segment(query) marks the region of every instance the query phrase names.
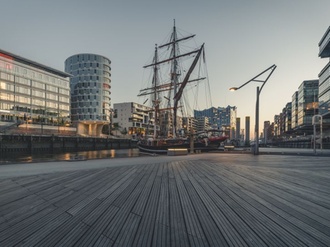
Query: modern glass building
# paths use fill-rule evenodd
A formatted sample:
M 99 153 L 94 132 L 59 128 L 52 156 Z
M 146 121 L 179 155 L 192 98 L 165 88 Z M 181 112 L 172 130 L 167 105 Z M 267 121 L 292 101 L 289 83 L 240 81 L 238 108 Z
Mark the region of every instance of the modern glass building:
M 285 122 L 284 131 L 287 132 L 291 131 L 292 127 L 292 102 L 288 102 L 285 107 Z
M 264 121 L 264 125 L 263 130 L 264 138 L 263 143 L 266 144 L 270 141 L 268 140 L 271 140 L 272 136 L 272 127 L 270 121 Z
M 248 145 L 249 145 L 250 141 L 250 116 L 246 116 L 245 119 L 245 144 Z
M 6 121 L 22 123 L 31 123 L 51 125 L 62 125 L 70 123 L 70 99 L 69 74 L 60 71 L 0 49 L 0 121 Z
M 220 130 L 220 121 L 219 112 L 217 108 L 213 107 L 210 108 L 202 110 L 194 110 L 194 118 L 197 119 L 203 118 L 206 117 L 208 118 L 208 125 L 212 128 L 219 128 Z
M 77 127 L 78 134 L 97 136 L 101 134 L 102 127 L 106 124 L 110 124 L 111 104 L 111 61 L 106 57 L 98 55 L 85 53 L 87 54 L 76 54 L 66 59 L 65 64 L 65 71 L 73 76 L 70 78 L 71 98 L 71 117 L 73 122 Z
M 319 114 L 323 116 L 323 123 L 326 124 L 330 124 L 330 61 L 329 61 L 319 74 Z M 329 58 L 330 56 L 330 26 L 326 31 L 319 43 L 319 57 L 324 58 Z
M 319 80 L 309 80 L 307 81 L 303 81 L 299 87 L 298 90 L 298 118 L 297 123 L 299 128 L 307 128 L 308 131 L 310 126 L 311 128 L 312 126 L 312 120 L 313 116 L 318 114 L 318 96 Z
M 280 115 L 275 115 L 274 118 L 274 136 L 276 137 L 280 136 Z
M 208 109 L 202 110 L 194 110 L 194 117 L 197 118 L 202 117 L 206 117 L 209 119 L 209 123 L 211 128 L 216 128 L 220 129 L 227 128 L 236 128 L 236 124 L 237 108 L 234 106 L 228 106 L 226 107 L 217 107 L 219 108 L 212 107 Z
M 235 139 L 240 140 L 241 138 L 241 128 L 240 119 L 238 116 L 236 119 L 236 126 Z
M 291 128 L 294 129 L 298 126 L 298 91 L 296 91 L 292 96 L 291 106 L 292 110 L 291 115 Z

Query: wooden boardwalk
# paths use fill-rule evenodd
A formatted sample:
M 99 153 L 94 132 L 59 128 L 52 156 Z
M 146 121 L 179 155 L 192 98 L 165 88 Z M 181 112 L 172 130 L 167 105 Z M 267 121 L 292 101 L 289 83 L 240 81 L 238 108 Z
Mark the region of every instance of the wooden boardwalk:
M 327 158 L 310 157 L 260 156 L 242 155 L 238 158 L 233 155 L 220 156 L 216 159 L 182 160 L 165 163 L 116 167 L 65 172 L 1 179 L 0 184 L 0 246 L 159 246 L 326 246 L 330 246 L 330 166 Z

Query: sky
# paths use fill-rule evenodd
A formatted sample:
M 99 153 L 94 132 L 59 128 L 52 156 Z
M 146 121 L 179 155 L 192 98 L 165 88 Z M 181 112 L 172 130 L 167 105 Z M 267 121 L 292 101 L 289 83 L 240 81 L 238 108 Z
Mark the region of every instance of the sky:
M 322 68 L 328 63 L 328 59 L 318 58 L 319 49 L 318 44 L 330 24 L 330 0 L 249 0 L 168 0 L 164 1 L 154 0 L 61 0 L 54 1 L 46 0 L 0 0 L 1 12 L 0 19 L 1 27 L 0 48 L 15 54 L 60 70 L 64 72 L 64 61 L 72 55 L 80 53 L 93 53 L 108 57 L 112 63 L 112 103 L 131 102 L 141 103 L 137 96 L 144 83 L 143 66 L 149 63 L 153 53 L 155 43 L 161 43 L 171 30 L 175 18 L 177 28 L 191 34 L 196 34 L 197 41 L 205 44 L 209 80 L 212 96 L 213 107 L 237 106 L 237 116 L 241 118 L 241 128 L 244 128 L 245 116 L 251 116 L 251 130 L 254 125 L 256 93 L 257 82 L 252 82 L 235 92 L 230 92 L 228 88 L 241 85 L 274 64 L 278 67 L 265 85 L 260 95 L 260 126 L 267 120 L 273 122 L 275 114 L 279 114 L 303 81 L 317 79 Z

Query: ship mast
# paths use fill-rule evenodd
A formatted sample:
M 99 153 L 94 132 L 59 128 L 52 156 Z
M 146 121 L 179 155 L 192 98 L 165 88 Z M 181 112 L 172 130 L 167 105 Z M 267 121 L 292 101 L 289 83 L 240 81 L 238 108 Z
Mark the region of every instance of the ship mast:
M 171 79 L 171 83 L 173 86 L 173 95 L 176 95 L 177 91 L 178 77 L 177 71 L 178 61 L 179 60 L 175 59 L 172 62 Z M 177 34 L 176 32 L 175 19 L 174 22 L 172 37 L 172 57 L 174 57 L 175 58 L 177 54 Z M 173 113 L 172 132 L 173 138 L 177 137 L 176 136 L 176 112 L 174 109 Z
M 191 73 L 195 66 L 203 48 L 203 45 L 201 48 L 182 54 L 180 52 L 178 43 L 182 41 L 187 40 L 194 37 L 196 35 L 192 35 L 181 38 L 178 38 L 176 28 L 175 19 L 170 40 L 168 43 L 158 46 L 158 49 L 166 47 L 170 49 L 170 57 L 164 60 L 160 61 L 158 59 L 158 51 L 156 45 L 154 58 L 152 64 L 147 65 L 142 67 L 144 68 L 153 67 L 153 82 L 151 87 L 144 89 L 140 90 L 140 94 L 137 96 L 141 96 L 150 94 L 154 96 L 152 96 L 153 106 L 155 113 L 155 126 L 154 137 L 156 137 L 156 124 L 160 110 L 169 110 L 173 109 L 173 112 L 169 114 L 172 115 L 172 122 L 171 126 L 172 130 L 171 132 L 173 137 L 176 137 L 177 127 L 177 109 L 179 108 L 178 104 L 181 99 L 182 94 L 183 90 L 187 83 L 206 79 L 205 77 L 192 80 L 189 80 Z M 193 64 L 190 68 L 183 81 L 179 83 L 179 77 L 180 73 L 178 70 L 178 62 L 181 57 L 187 57 L 185 56 L 196 55 Z M 160 85 L 158 81 L 158 73 L 159 67 L 158 65 L 171 62 L 170 77 L 170 83 Z M 168 108 L 162 109 L 159 108 L 160 104 L 159 93 L 164 91 L 168 91 L 168 97 L 163 96 L 168 100 L 167 107 Z
M 171 73 L 170 71 L 171 77 L 171 88 L 173 88 L 173 92 L 173 96 L 171 96 L 171 92 L 172 90 L 169 90 L 169 93 L 168 98 L 171 99 L 171 98 L 176 96 L 177 95 L 179 83 L 178 78 L 179 73 L 178 72 L 178 58 L 189 55 L 199 52 L 199 50 L 197 50 L 184 54 L 180 55 L 179 52 L 179 48 L 178 43 L 181 41 L 189 39 L 194 37 L 195 35 L 188 36 L 180 39 L 178 39 L 177 34 L 175 22 L 175 19 L 174 22 L 173 29 L 170 42 L 163 45 L 159 46 L 159 48 L 167 47 L 171 46 L 171 55 L 168 61 L 171 61 Z M 177 128 L 177 111 L 178 103 L 174 102 L 173 110 L 172 133 L 173 138 L 177 137 L 176 136 Z M 168 100 L 168 108 L 170 108 L 171 104 L 170 100 L 169 102 Z
M 154 106 L 154 135 L 153 133 L 154 140 L 157 136 L 157 128 L 158 116 L 160 100 L 159 99 L 157 87 L 158 87 L 158 64 L 157 66 L 158 60 L 158 52 L 157 43 L 155 46 L 154 62 L 153 71 L 154 71 L 153 76 L 153 80 L 152 85 L 154 89 L 153 92 L 153 97 L 152 101 Z

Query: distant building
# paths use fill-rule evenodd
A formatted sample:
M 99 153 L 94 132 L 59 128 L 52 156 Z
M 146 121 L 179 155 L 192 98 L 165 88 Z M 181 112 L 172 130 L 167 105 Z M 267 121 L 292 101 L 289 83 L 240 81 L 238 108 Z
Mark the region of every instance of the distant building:
M 228 129 L 234 129 L 235 131 L 236 126 L 237 108 L 236 106 L 229 106 L 225 107 L 219 107 L 219 113 L 220 121 L 219 125 L 223 128 Z M 230 139 L 235 138 L 234 136 L 230 136 Z
M 3 50 L 0 50 L 0 121 L 6 121 L 31 123 L 51 125 L 66 125 L 70 124 L 70 93 L 69 80 L 70 74 L 63 72 Z
M 183 128 L 186 134 L 192 133 L 196 133 L 197 129 L 197 119 L 196 119 L 193 117 L 183 117 L 182 120 L 183 124 Z
M 210 129 L 211 126 L 209 122 L 209 118 L 207 117 L 198 117 L 197 119 L 196 117 L 197 123 L 197 132 L 204 131 Z
M 304 132 L 305 134 L 312 133 L 312 118 L 313 116 L 318 114 L 318 95 L 319 81 L 317 80 L 307 80 L 302 82 L 298 89 L 298 118 L 297 125 L 298 123 L 299 132 Z
M 285 131 L 285 108 L 283 108 L 281 113 L 279 115 L 279 134 L 280 136 L 284 135 Z
M 198 119 L 200 118 L 204 118 L 204 117 L 208 118 L 208 123 L 211 128 L 216 128 L 214 129 L 220 128 L 220 121 L 219 112 L 218 108 L 212 107 L 207 109 L 201 110 L 194 110 L 194 118 Z
M 250 141 L 250 118 L 251 117 L 247 116 L 245 118 L 245 144 L 248 145 L 249 145 Z
M 275 136 L 274 133 L 276 132 L 274 131 L 275 125 L 273 121 L 270 125 L 269 130 L 268 140 L 270 141 L 272 138 L 272 141 Z
M 268 142 L 272 137 L 272 130 L 271 126 L 270 121 L 264 121 L 264 131 L 263 129 L 264 137 L 264 143 L 267 144 Z
M 275 137 L 279 137 L 280 135 L 280 115 L 275 115 L 274 118 L 274 135 Z
M 66 59 L 65 64 L 65 71 L 73 76 L 70 78 L 71 96 L 71 118 L 73 122 L 77 127 L 78 134 L 96 136 L 100 136 L 103 125 L 109 125 L 111 117 L 111 96 L 110 98 L 111 90 L 111 61 L 106 57 L 98 55 L 85 53 L 87 54 L 76 54 Z
M 238 116 L 236 119 L 236 128 L 235 139 L 240 140 L 241 138 L 241 134 L 240 136 L 241 130 L 240 132 L 241 128 L 240 123 L 240 119 Z
M 154 135 L 154 130 L 156 127 L 157 135 L 159 134 L 159 126 L 155 126 L 154 116 L 154 112 L 151 108 L 137 103 L 131 102 L 126 102 L 124 103 L 115 103 L 113 106 L 114 110 L 113 119 L 113 128 L 118 130 L 124 134 L 133 135 L 139 135 L 143 136 L 148 135 Z
M 298 91 L 297 91 L 292 95 L 291 108 L 291 128 L 294 129 L 298 126 Z
M 286 105 L 285 110 L 285 121 L 284 132 L 288 132 L 291 131 L 292 127 L 292 102 L 288 102 Z
M 225 107 L 217 107 L 219 108 L 211 107 L 211 108 L 199 111 L 200 110 L 194 110 L 194 116 L 196 119 L 200 117 L 207 117 L 209 120 L 210 127 L 213 128 L 221 130 L 225 130 L 227 135 L 230 136 L 230 139 L 234 139 L 235 137 L 236 123 L 237 111 L 237 107 L 235 106 L 229 106 Z
M 158 123 L 160 127 L 160 131 L 159 135 L 162 136 L 173 136 L 173 114 L 171 111 L 167 110 L 163 111 L 160 111 L 159 114 L 158 119 L 159 123 Z M 177 116 L 176 122 L 177 120 L 176 127 L 176 133 L 178 134 L 183 128 L 182 118 L 181 116 Z

